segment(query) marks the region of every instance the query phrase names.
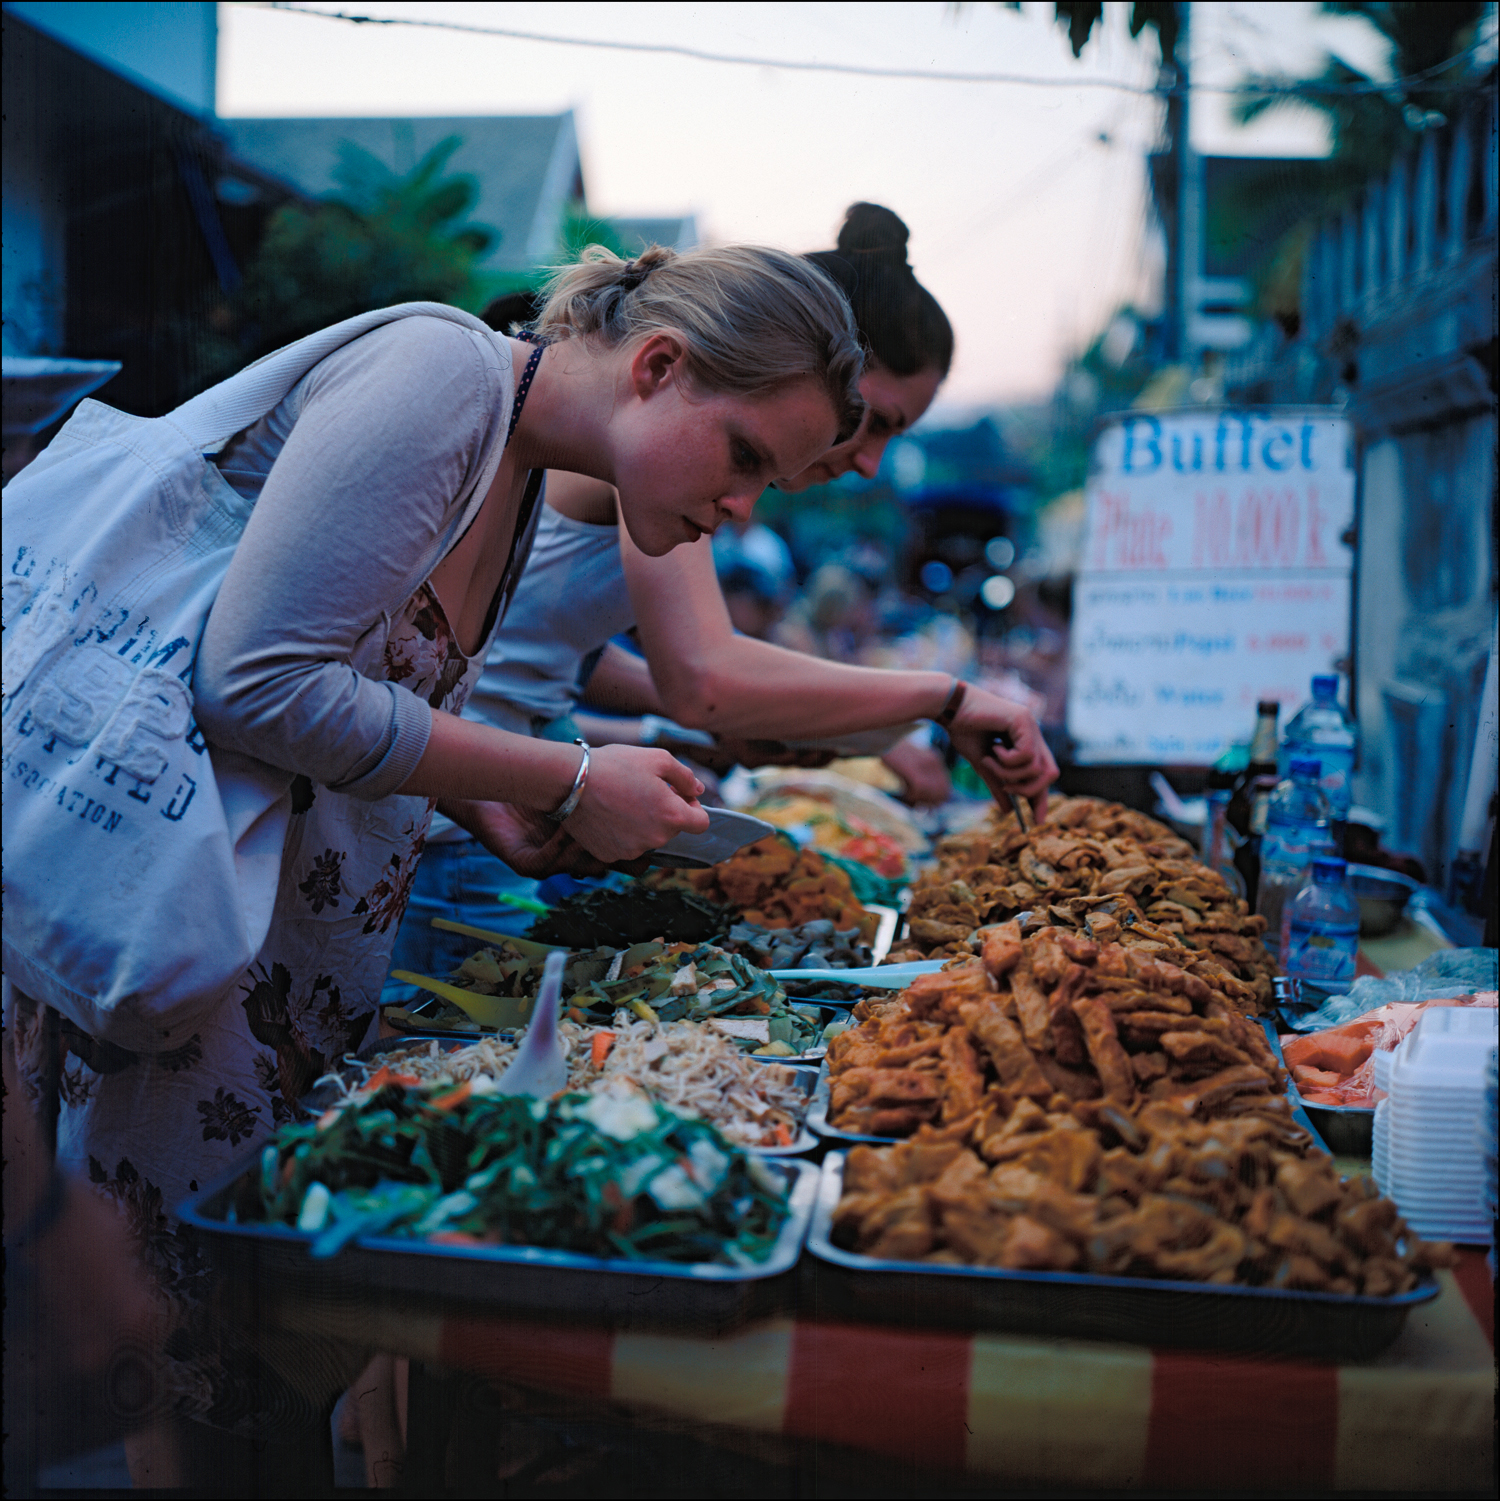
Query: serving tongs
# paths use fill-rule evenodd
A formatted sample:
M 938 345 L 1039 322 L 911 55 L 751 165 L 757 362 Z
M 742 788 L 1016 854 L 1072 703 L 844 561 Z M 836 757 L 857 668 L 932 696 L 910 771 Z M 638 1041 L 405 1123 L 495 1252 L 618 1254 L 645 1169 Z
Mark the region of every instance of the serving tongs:
M 490 996 L 467 990 L 450 982 L 404 970 L 393 970 L 390 978 L 421 988 L 455 1005 L 482 1028 L 499 1031 L 528 1028 L 525 1041 L 512 1069 L 533 1051 L 539 1055 L 526 1074 L 518 1075 L 518 1084 L 533 1076 L 545 1082 L 552 1075 L 543 1071 L 542 1062 L 553 1050 L 561 1061 L 561 1044 L 556 1031 L 567 951 L 555 948 L 548 953 L 540 992 L 534 1001 L 526 997 Z M 502 1087 L 501 1093 L 534 1093 L 532 1089 Z M 553 1094 L 563 1086 L 561 1082 L 537 1097 Z M 543 1041 L 533 1044 L 532 1037 L 540 1035 Z
M 509 945 L 521 953 L 533 957 L 543 957 L 558 950 L 561 946 L 545 944 L 538 941 L 441 918 L 432 918 L 429 923 L 432 928 L 481 939 L 488 942 Z
M 392 970 L 389 978 L 423 989 L 453 1004 L 482 1028 L 501 1030 L 526 1025 L 532 1008 L 526 998 L 491 996 L 467 990 L 450 982 L 404 970 Z
M 1034 812 L 1028 800 L 1023 796 L 1011 793 L 1007 790 L 1006 795 L 1023 833 L 1031 833 L 1035 827 L 1035 821 Z

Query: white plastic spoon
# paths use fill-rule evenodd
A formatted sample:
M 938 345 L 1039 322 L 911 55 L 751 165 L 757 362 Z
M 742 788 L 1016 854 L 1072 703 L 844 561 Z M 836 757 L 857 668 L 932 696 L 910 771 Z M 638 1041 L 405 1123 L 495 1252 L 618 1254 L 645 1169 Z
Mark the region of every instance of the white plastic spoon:
M 833 969 L 774 969 L 768 972 L 773 978 L 783 981 L 793 980 L 836 983 L 878 989 L 904 989 L 919 975 L 936 972 L 944 967 L 946 960 L 912 962 L 899 965 L 837 970 Z
M 558 1028 L 559 1007 L 567 955 L 565 951 L 555 950 L 547 956 L 542 983 L 520 1051 L 497 1081 L 496 1093 L 503 1095 L 523 1095 L 541 1099 L 550 1098 L 566 1087 L 568 1072 Z

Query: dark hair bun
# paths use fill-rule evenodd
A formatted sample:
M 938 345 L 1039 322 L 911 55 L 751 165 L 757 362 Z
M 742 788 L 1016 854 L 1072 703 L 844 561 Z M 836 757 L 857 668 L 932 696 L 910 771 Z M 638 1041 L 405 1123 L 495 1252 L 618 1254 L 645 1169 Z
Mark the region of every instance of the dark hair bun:
M 837 241 L 837 248 L 843 253 L 874 252 L 905 262 L 909 237 L 908 227 L 895 213 L 885 207 L 865 202 L 858 202 L 849 207 Z
M 901 377 L 931 368 L 946 376 L 952 361 L 954 333 L 940 305 L 918 281 L 907 259 L 908 227 L 895 213 L 882 206 L 860 201 L 848 208 L 836 250 L 812 252 L 807 258 L 834 280 L 850 302 L 861 337 L 871 358 Z

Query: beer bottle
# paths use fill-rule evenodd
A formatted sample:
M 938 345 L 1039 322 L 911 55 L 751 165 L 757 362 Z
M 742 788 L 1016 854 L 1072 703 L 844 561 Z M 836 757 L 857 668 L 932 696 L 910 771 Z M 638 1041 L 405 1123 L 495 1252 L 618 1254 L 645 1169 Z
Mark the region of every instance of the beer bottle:
M 1268 800 L 1278 783 L 1277 767 L 1279 702 L 1273 700 L 1260 700 L 1257 705 L 1257 722 L 1246 769 L 1237 777 L 1226 818 L 1244 840 L 1234 854 L 1234 863 L 1244 879 L 1247 899 L 1254 910 L 1258 890 L 1261 838 L 1264 833 Z

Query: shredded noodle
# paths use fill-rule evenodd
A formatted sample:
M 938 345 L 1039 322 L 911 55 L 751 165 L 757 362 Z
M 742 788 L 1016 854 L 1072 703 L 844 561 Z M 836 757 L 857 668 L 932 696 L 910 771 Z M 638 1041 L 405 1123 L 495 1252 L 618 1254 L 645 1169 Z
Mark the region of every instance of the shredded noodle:
M 693 1022 L 654 1023 L 619 1011 L 612 1044 L 601 1070 L 593 1067 L 591 1050 L 599 1030 L 563 1021 L 558 1029 L 568 1067 L 568 1091 L 592 1092 L 618 1080 L 636 1084 L 673 1112 L 708 1120 L 736 1144 L 760 1147 L 790 1145 L 801 1128 L 809 1097 L 797 1087 L 795 1071 L 777 1065 L 753 1062 L 715 1029 Z M 424 1084 L 502 1076 L 525 1038 L 524 1028 L 511 1038 L 492 1036 L 450 1052 L 435 1040 L 388 1051 L 330 1078 L 337 1079 L 344 1104 L 382 1064 L 393 1073 L 411 1075 Z

